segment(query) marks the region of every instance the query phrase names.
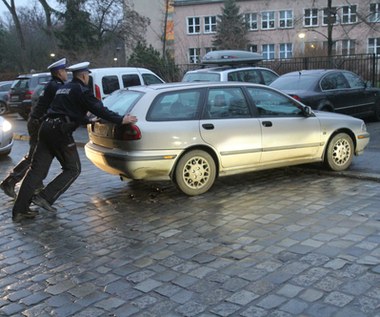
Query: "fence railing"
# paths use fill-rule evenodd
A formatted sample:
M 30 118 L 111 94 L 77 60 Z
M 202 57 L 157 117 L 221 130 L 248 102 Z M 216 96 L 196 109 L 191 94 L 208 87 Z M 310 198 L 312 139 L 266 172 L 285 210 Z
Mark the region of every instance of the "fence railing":
M 298 57 L 287 59 L 263 60 L 255 65 L 269 68 L 281 75 L 293 71 L 312 69 L 332 69 L 332 68 L 349 70 L 361 76 L 365 81 L 369 81 L 375 87 L 380 87 L 380 70 L 378 57 L 374 54 L 357 54 L 348 56 L 338 55 L 330 57 L 326 56 Z M 187 64 L 185 65 L 178 65 L 179 69 L 184 73 L 187 71 L 200 68 L 201 64 Z

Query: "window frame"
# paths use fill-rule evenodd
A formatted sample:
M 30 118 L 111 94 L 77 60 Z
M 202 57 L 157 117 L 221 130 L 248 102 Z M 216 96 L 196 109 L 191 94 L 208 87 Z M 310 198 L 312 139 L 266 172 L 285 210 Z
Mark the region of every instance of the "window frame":
M 189 48 L 188 51 L 188 60 L 190 64 L 199 64 L 200 62 L 200 48 Z M 193 51 L 193 53 L 190 52 Z
M 341 9 L 342 11 L 341 24 L 352 24 L 357 23 L 357 6 L 355 5 L 350 5 L 348 6 L 342 6 Z M 356 9 L 354 11 L 356 12 L 352 12 L 352 8 Z M 352 21 L 353 19 L 354 16 L 354 21 Z M 347 21 L 344 20 L 348 19 L 347 20 Z
M 217 16 L 204 16 L 203 19 L 203 24 L 204 22 L 203 28 L 204 34 L 211 34 L 216 33 L 217 21 Z M 206 30 L 207 26 L 209 29 L 210 30 Z M 206 20 L 207 19 L 210 21 L 206 22 Z
M 368 38 L 367 45 L 367 53 L 372 53 L 378 55 L 380 55 L 380 37 L 376 38 Z M 373 45 L 371 45 L 370 41 L 373 41 Z
M 279 46 L 279 58 L 282 59 L 292 58 L 293 56 L 293 43 L 280 43 Z M 289 47 L 290 45 L 290 49 Z M 284 56 L 281 56 L 282 55 Z
M 375 23 L 379 23 L 380 21 L 380 2 L 378 3 L 370 3 L 369 6 L 370 6 L 369 9 L 370 14 L 368 18 L 368 22 Z M 372 9 L 373 8 L 375 9 Z
M 280 10 L 278 13 L 278 28 L 283 29 L 293 28 L 294 26 L 294 17 L 293 10 Z M 284 26 L 281 26 L 281 22 L 285 23 L 284 24 Z M 281 17 L 281 14 L 284 13 L 284 17 Z M 289 15 L 290 12 L 290 17 Z M 290 20 L 290 24 L 289 22 Z
M 307 8 L 309 9 L 304 9 L 303 21 L 304 27 L 314 27 L 319 26 L 319 16 L 318 11 L 320 11 L 316 8 Z M 306 16 L 307 11 L 309 11 L 311 12 L 307 15 Z M 316 20 L 315 24 L 314 24 L 313 20 Z M 309 20 L 310 23 L 305 23 Z
M 274 30 L 276 25 L 275 23 L 276 18 L 275 17 L 275 11 L 262 11 L 261 14 L 261 29 L 264 30 Z M 266 27 L 264 27 L 264 24 L 266 24 Z
M 264 60 L 273 60 L 275 57 L 275 44 L 263 44 L 262 47 L 262 53 Z M 273 51 L 272 49 L 273 47 Z
M 245 15 L 245 21 L 247 24 L 249 28 L 249 31 L 255 31 L 259 29 L 258 17 L 258 13 L 256 12 L 251 12 L 246 14 Z M 255 24 L 256 27 L 253 27 L 251 26 Z M 256 16 L 255 17 L 255 18 L 252 17 Z M 247 18 L 248 16 L 248 20 Z
M 192 17 L 187 17 L 186 22 L 187 20 L 187 33 L 188 35 L 199 34 L 201 33 L 201 24 L 200 17 L 194 16 L 190 16 Z M 193 30 L 191 33 L 190 28 L 194 29 Z M 198 20 L 198 23 L 196 23 L 196 20 Z M 199 31 L 196 31 L 197 30 Z
M 355 55 L 356 49 L 356 44 L 355 40 L 347 39 L 349 40 L 342 40 L 342 55 L 348 56 Z M 348 53 L 345 53 L 346 52 Z

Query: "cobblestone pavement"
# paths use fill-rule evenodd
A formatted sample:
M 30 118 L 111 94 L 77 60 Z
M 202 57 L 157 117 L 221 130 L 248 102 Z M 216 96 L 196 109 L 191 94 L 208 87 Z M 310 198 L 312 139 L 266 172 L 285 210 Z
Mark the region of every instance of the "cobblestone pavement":
M 67 192 L 56 202 L 59 211 L 55 214 L 42 210 L 35 220 L 14 224 L 9 216 L 13 202 L 1 192 L 0 221 L 0 316 L 162 316 L 166 317 L 187 316 L 214 316 L 273 317 L 302 316 L 339 317 L 380 316 L 380 210 L 380 183 L 356 178 L 336 177 L 293 169 L 282 169 L 220 179 L 208 193 L 198 197 L 183 197 L 170 182 L 120 182 L 118 178 L 104 173 L 93 166 L 84 156 L 83 149 L 79 149 L 82 160 L 82 174 Z M 0 160 L 0 178 L 4 176 L 26 151 L 28 142 L 16 141 L 11 157 Z M 58 170 L 60 166 L 53 164 L 51 178 Z

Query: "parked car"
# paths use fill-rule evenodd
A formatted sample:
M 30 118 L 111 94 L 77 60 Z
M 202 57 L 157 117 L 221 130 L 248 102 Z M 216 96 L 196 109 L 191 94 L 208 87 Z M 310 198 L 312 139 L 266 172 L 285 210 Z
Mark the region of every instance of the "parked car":
M 270 84 L 270 86 L 280 90 L 314 109 L 333 112 L 337 112 L 363 118 L 364 117 L 373 116 L 376 120 L 380 120 L 380 89 L 372 87 L 356 74 L 350 71 L 334 69 L 321 69 L 317 70 L 307 70 L 292 72 L 283 75 Z
M 165 83 L 158 75 L 147 69 L 143 68 L 129 67 L 111 67 L 109 68 L 99 68 L 91 69 L 89 85 L 93 90 L 94 94 L 97 98 L 101 100 L 103 99 L 114 91 L 123 88 L 139 85 L 148 85 L 152 84 Z
M 31 109 L 33 109 L 37 104 L 39 98 L 42 92 L 46 86 L 48 82 L 41 82 L 43 83 L 39 83 L 35 88 L 33 93 L 31 97 Z
M 8 104 L 10 112 L 16 112 L 20 114 L 20 116 L 26 120 L 28 118 L 31 108 L 31 98 L 35 89 L 38 84 L 49 81 L 51 77 L 50 72 L 45 73 L 39 73 L 22 75 L 18 76 L 16 80 L 13 83 L 10 90 Z
M 227 50 L 222 50 L 220 51 L 216 51 L 208 52 L 202 59 L 203 68 L 196 70 L 188 71 L 184 76 L 182 80 L 184 82 L 207 81 L 205 82 L 234 81 L 247 82 L 268 85 L 280 76 L 277 73 L 268 68 L 252 66 L 253 65 L 248 66 L 247 64 L 254 64 L 263 59 L 261 54 L 247 51 Z
M 104 100 L 104 104 L 112 110 L 122 115 L 129 113 L 137 116 L 138 122 L 134 125 L 117 125 L 101 121 L 87 125 L 90 140 L 85 146 L 86 156 L 99 168 L 109 173 L 118 175 L 123 179 L 143 180 L 171 179 L 184 194 L 197 195 L 207 192 L 213 184 L 217 176 L 221 176 L 279 167 L 315 162 L 324 162 L 328 168 L 337 171 L 345 170 L 350 166 L 353 156 L 361 154 L 369 141 L 369 135 L 363 120 L 334 113 L 315 111 L 283 93 L 267 86 L 247 83 L 224 82 L 222 83 L 181 83 L 133 87 L 116 91 Z
M 9 91 L 13 82 L 14 81 L 1 81 L 0 84 L 0 115 L 2 115 L 8 112 L 8 105 L 7 107 L 8 95 Z
M 11 151 L 13 144 L 13 132 L 11 123 L 7 120 L 4 117 L 0 116 L 0 156 L 4 156 L 8 155 Z

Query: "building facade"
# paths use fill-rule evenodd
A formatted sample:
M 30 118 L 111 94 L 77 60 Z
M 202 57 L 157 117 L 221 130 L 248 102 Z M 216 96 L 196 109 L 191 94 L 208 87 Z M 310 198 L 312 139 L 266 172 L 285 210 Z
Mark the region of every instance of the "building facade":
M 140 15 L 149 19 L 149 24 L 147 27 L 146 33 L 144 37 L 148 45 L 152 45 L 156 50 L 162 54 L 164 51 L 168 51 L 173 54 L 174 35 L 173 22 L 173 4 L 174 0 L 124 0 L 126 5 L 128 5 Z
M 354 1 L 338 0 L 332 0 L 330 9 L 327 0 L 237 0 L 236 2 L 248 25 L 248 35 L 249 43 L 247 50 L 261 53 L 265 59 L 292 58 L 298 56 L 326 55 L 329 46 L 333 55 L 348 55 L 364 53 L 371 53 L 380 54 L 380 0 L 358 0 Z M 186 64 L 199 63 L 202 56 L 214 48 L 212 43 L 218 21 L 218 17 L 222 12 L 223 0 L 174 0 L 174 13 L 173 17 L 174 35 L 174 55 L 177 64 Z M 332 33 L 329 38 L 328 27 L 332 28 Z

